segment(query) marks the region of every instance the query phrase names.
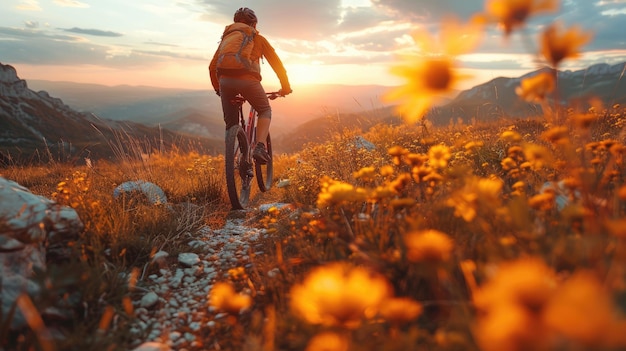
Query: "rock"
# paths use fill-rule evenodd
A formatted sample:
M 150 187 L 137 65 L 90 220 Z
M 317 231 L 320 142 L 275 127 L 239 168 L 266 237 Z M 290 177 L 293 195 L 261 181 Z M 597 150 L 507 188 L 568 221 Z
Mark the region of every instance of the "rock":
M 374 144 L 367 140 L 362 136 L 356 136 L 354 140 L 354 146 L 358 149 L 364 149 L 370 151 L 376 150 L 376 146 Z
M 194 253 L 180 253 L 178 257 L 179 264 L 180 263 L 184 265 L 184 266 L 191 267 L 200 263 L 200 259 L 198 255 Z
M 66 248 L 69 241 L 76 239 L 83 229 L 83 225 L 75 210 L 69 207 L 63 206 L 49 199 L 33 194 L 29 190 L 15 182 L 0 177 L 0 235 L 0 299 L 3 313 L 0 317 L 5 318 L 19 295 L 25 293 L 35 300 L 41 289 L 31 279 L 35 270 L 46 271 L 47 263 L 69 258 L 69 253 Z M 22 313 L 18 309 L 11 323 L 11 328 L 16 329 L 26 326 Z
M 155 305 L 158 301 L 158 295 L 154 292 L 149 292 L 145 295 L 144 295 L 140 301 L 140 306 L 144 308 L 149 308 Z
M 165 262 L 166 258 L 170 255 L 166 252 L 161 250 L 161 251 L 156 252 L 152 258 L 152 262 L 155 263 L 160 263 Z
M 133 351 L 169 351 L 171 350 L 169 346 L 165 344 L 156 342 L 146 342 L 134 349 Z
M 145 196 L 145 198 L 150 204 L 155 205 L 162 205 L 167 203 L 167 198 L 165 194 L 161 188 L 153 183 L 140 180 L 136 181 L 131 181 L 125 182 L 116 187 L 114 190 L 113 197 L 118 198 L 126 193 L 139 193 Z

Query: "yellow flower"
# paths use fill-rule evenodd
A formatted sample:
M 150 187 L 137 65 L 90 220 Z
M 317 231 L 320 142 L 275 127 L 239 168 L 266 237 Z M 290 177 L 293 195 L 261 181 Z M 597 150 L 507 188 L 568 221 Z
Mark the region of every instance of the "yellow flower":
M 522 140 L 522 138 L 520 134 L 514 131 L 507 130 L 502 133 L 500 137 L 503 140 L 507 142 L 518 142 Z
M 555 126 L 542 133 L 541 136 L 544 139 L 550 142 L 555 144 L 560 143 L 568 139 L 569 133 L 568 127 L 563 126 Z
M 442 169 L 446 167 L 448 163 L 448 161 L 451 157 L 450 150 L 447 146 L 443 145 L 435 145 L 430 148 L 428 153 L 430 165 L 435 168 Z
M 236 293 L 233 286 L 229 283 L 225 282 L 217 282 L 212 288 L 209 294 L 209 305 L 220 311 L 226 312 L 232 314 L 238 314 L 240 311 L 248 309 L 252 305 L 252 300 L 250 296 Z
M 493 277 L 491 277 L 487 283 L 482 286 L 474 297 L 474 304 L 482 311 L 490 311 L 497 308 L 502 304 L 507 304 L 512 303 L 528 309 L 534 311 L 540 308 L 547 302 L 551 295 L 556 290 L 557 284 L 555 272 L 540 259 L 536 258 L 523 258 L 515 261 L 507 262 L 500 265 Z
M 349 351 L 349 342 L 348 338 L 344 335 L 339 334 L 334 332 L 326 331 L 315 335 L 309 342 L 306 347 L 304 351 Z
M 380 307 L 380 315 L 386 320 L 393 323 L 398 324 L 410 322 L 419 316 L 422 312 L 423 308 L 421 304 L 409 298 L 391 298 L 384 301 L 383 302 Z
M 473 221 L 477 214 L 478 202 L 486 204 L 485 208 L 498 208 L 501 202 L 500 195 L 503 186 L 503 182 L 499 179 L 495 178 L 479 178 L 475 177 L 467 180 L 465 186 L 452 194 L 446 201 L 446 205 L 455 208 L 454 216 L 461 217 L 467 222 Z
M 407 79 L 406 84 L 389 92 L 384 98 L 388 101 L 400 101 L 401 103 L 396 110 L 404 118 L 407 123 L 414 123 L 422 119 L 429 108 L 436 99 L 449 93 L 455 88 L 457 82 L 467 77 L 457 72 L 454 57 L 467 52 L 477 45 L 482 33 L 481 28 L 472 23 L 464 25 L 455 20 L 451 19 L 444 22 L 441 28 L 439 41 L 424 30 L 415 32 L 412 37 L 421 51 L 420 55 L 408 56 L 404 58 L 405 63 L 391 67 L 391 73 Z
M 368 167 L 364 167 L 362 168 L 358 171 L 353 173 L 353 177 L 356 179 L 368 180 L 372 180 L 374 179 L 376 174 L 375 169 L 375 168 L 370 166 Z
M 543 146 L 535 144 L 528 144 L 524 146 L 524 154 L 527 162 L 529 162 L 533 169 L 538 170 L 544 167 L 550 167 L 553 163 L 553 159 L 552 155 L 548 149 Z
M 386 279 L 381 275 L 376 274 L 362 267 L 355 267 L 343 262 L 338 262 L 315 268 L 307 276 L 303 282 L 292 287 L 290 305 L 293 312 L 311 324 L 320 324 L 328 326 L 338 326 L 348 328 L 357 328 L 364 318 L 371 318 L 377 314 L 380 303 L 389 296 L 391 296 L 392 290 Z
M 556 84 L 554 74 L 546 72 L 542 72 L 538 74 L 521 80 L 520 86 L 516 88 L 516 94 L 528 102 L 540 102 L 545 101 L 546 96 L 554 91 Z
M 623 325 L 623 321 L 618 320 L 615 310 L 619 309 L 613 304 L 611 294 L 603 286 L 601 281 L 590 271 L 579 271 L 565 281 L 556 292 L 545 308 L 544 313 L 544 321 L 546 326 L 569 339 L 583 344 L 594 349 L 605 349 L 604 347 L 615 349 L 626 346 L 626 339 L 624 335 L 626 329 L 618 330 L 617 326 Z
M 407 251 L 407 259 L 412 262 L 435 261 L 445 261 L 449 260 L 454 245 L 452 240 L 448 235 L 436 230 L 426 230 L 422 231 L 409 232 L 404 239 Z
M 545 12 L 555 12 L 558 8 L 557 0 L 487 0 L 485 5 L 486 15 L 486 20 L 490 22 L 498 22 L 503 28 L 507 37 L 515 28 L 523 26 L 528 18 L 534 14 Z
M 561 61 L 567 58 L 575 58 L 579 56 L 579 48 L 587 43 L 591 40 L 592 34 L 583 32 L 578 26 L 571 27 L 566 31 L 562 28 L 562 24 L 557 22 L 546 28 L 541 37 L 541 50 L 543 55 L 552 66 L 553 67 L 557 67 Z
M 594 114 L 590 113 L 587 113 L 583 114 L 576 114 L 572 116 L 571 117 L 572 122 L 573 120 L 574 125 L 581 129 L 588 129 L 594 121 L 595 121 L 599 118 Z
M 353 185 L 339 181 L 333 180 L 326 177 L 322 179 L 322 187 L 320 192 L 318 195 L 317 206 L 321 208 L 335 204 L 339 204 L 345 202 L 364 202 L 367 197 L 366 191 L 361 188 L 355 188 Z
M 410 153 L 409 152 L 408 150 L 400 146 L 394 146 L 388 149 L 388 154 L 393 157 L 393 162 L 396 166 L 401 164 L 402 157 Z

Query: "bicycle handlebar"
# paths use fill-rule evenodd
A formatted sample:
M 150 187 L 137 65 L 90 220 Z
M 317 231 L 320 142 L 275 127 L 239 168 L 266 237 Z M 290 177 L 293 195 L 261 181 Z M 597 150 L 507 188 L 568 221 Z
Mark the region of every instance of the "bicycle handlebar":
M 238 94 L 230 101 L 234 104 L 242 104 L 246 102 L 247 101 L 242 95 Z M 272 92 L 266 93 L 267 97 L 271 100 L 274 100 L 279 97 L 283 97 L 286 96 L 279 93 L 281 92 L 275 91 L 277 92 Z

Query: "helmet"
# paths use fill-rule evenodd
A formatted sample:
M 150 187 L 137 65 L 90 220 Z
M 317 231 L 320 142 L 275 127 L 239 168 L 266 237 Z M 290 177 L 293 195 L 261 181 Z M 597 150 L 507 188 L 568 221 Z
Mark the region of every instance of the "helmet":
M 250 25 L 254 25 L 258 22 L 257 17 L 254 11 L 246 7 L 242 7 L 237 10 L 234 15 L 234 22 L 239 22 L 244 23 Z

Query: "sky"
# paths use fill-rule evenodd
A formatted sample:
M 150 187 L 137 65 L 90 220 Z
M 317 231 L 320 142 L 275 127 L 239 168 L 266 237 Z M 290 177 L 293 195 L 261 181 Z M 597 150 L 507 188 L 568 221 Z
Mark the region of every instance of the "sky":
M 198 89 L 211 89 L 207 67 L 225 26 L 231 23 L 233 14 L 238 7 L 249 7 L 255 11 L 259 19 L 257 28 L 275 48 L 286 68 L 293 88 L 310 83 L 360 85 L 398 85 L 403 80 L 389 74 L 389 67 L 398 63 L 398 53 L 416 48 L 410 36 L 416 29 L 424 29 L 436 35 L 442 20 L 452 15 L 465 22 L 474 14 L 484 10 L 484 0 L 166 0 L 2 0 L 0 28 L 0 63 L 14 65 L 20 78 L 116 85 L 136 85 Z M 626 36 L 623 31 L 626 20 L 626 0 L 561 0 L 559 12 L 533 17 L 522 32 L 516 32 L 506 40 L 498 28 L 490 27 L 481 45 L 470 53 L 459 57 L 459 66 L 473 77 L 465 82 L 466 88 L 501 76 L 516 77 L 539 68 L 536 58 L 538 33 L 547 23 L 561 20 L 567 27 L 575 24 L 593 33 L 593 40 L 583 47 L 584 54 L 580 59 L 565 61 L 563 69 L 582 69 L 596 63 L 614 64 L 626 61 Z M 262 68 L 264 85 L 278 87 L 277 78 L 266 62 Z

